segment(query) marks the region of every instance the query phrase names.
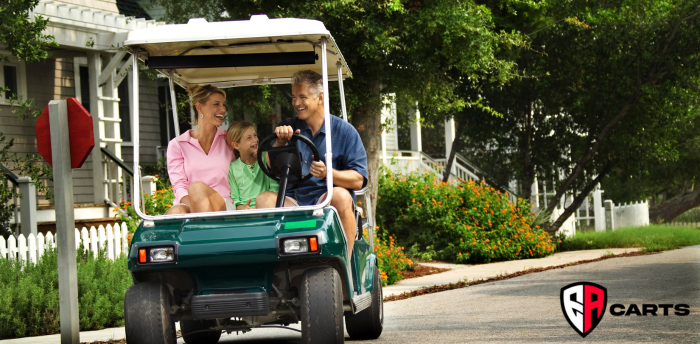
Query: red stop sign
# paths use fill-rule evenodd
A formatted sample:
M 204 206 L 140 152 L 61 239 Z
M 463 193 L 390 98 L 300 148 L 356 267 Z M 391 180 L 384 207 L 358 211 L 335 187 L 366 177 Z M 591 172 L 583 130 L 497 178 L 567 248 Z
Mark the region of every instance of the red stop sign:
M 71 162 L 71 168 L 80 168 L 88 157 L 95 144 L 93 128 L 93 119 L 90 113 L 74 98 L 67 98 L 68 121 Z M 52 157 L 51 140 L 49 114 L 49 107 L 47 103 L 36 123 L 36 129 L 38 152 L 53 168 Z

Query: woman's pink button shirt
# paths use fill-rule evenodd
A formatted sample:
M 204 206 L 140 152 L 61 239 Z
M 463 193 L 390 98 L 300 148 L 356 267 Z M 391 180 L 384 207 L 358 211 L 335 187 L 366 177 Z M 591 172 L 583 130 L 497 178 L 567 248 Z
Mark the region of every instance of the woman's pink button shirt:
M 175 197 L 174 204 L 179 204 L 181 199 L 188 194 L 188 186 L 195 181 L 201 181 L 220 194 L 225 200 L 230 200 L 230 189 L 228 181 L 229 167 L 234 158 L 234 154 L 231 148 L 226 145 L 226 130 L 217 128 L 216 136 L 214 138 L 209 154 L 205 154 L 197 139 L 191 137 L 189 130 L 169 142 L 167 153 L 167 163 L 169 175 Z

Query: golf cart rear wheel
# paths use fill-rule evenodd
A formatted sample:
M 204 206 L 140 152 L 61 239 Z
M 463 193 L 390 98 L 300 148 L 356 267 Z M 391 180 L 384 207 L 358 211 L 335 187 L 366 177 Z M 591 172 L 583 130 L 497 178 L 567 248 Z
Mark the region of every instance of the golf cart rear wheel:
M 154 281 L 137 284 L 131 287 L 126 291 L 124 306 L 126 340 L 131 344 L 172 344 L 176 343 L 176 339 L 174 327 L 174 323 L 171 319 L 169 312 L 170 308 L 170 296 L 167 287 L 162 283 Z
M 343 313 L 343 305 L 342 282 L 338 273 L 335 269 L 328 267 L 307 270 L 302 277 L 300 295 L 301 293 L 302 340 L 303 344 L 344 344 Z
M 357 340 L 377 339 L 381 335 L 383 328 L 383 298 L 381 281 L 378 268 L 375 264 L 374 268 L 373 287 L 371 294 L 372 302 L 371 306 L 354 315 L 349 315 L 345 317 L 346 329 L 351 338 Z
M 181 320 L 180 325 L 182 336 L 186 344 L 217 344 L 221 335 L 221 331 L 205 331 L 213 327 L 217 326 L 216 320 Z M 203 331 L 201 332 L 195 332 L 197 331 Z

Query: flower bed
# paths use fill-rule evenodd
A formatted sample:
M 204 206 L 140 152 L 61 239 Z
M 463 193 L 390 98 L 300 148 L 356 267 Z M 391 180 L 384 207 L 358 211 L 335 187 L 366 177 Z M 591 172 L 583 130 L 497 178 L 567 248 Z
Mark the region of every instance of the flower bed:
M 377 255 L 378 265 L 382 282 L 384 286 L 393 284 L 403 279 L 403 273 L 413 265 L 413 262 L 405 256 L 404 248 L 396 245 L 394 236 L 389 236 L 389 240 L 381 240 L 377 234 L 374 239 L 374 251 Z M 369 240 L 367 230 L 364 230 L 363 234 L 366 240 Z
M 172 205 L 174 198 L 173 188 L 169 186 L 168 189 L 156 190 L 151 194 L 144 194 L 145 206 L 145 213 L 152 215 L 160 215 L 165 214 Z M 119 204 L 120 208 L 127 213 L 125 215 L 119 212 L 115 215 L 115 219 L 121 222 L 126 222 L 129 233 L 133 234 L 136 230 L 141 220 L 136 213 L 132 203 L 122 200 Z
M 533 228 L 529 225 L 533 220 L 531 206 L 527 201 L 520 199 L 515 203 L 510 203 L 508 195 L 489 187 L 482 183 L 466 182 L 456 184 L 437 182 L 436 176 L 433 172 L 401 174 L 392 172 L 385 168 L 380 172 L 377 208 L 377 222 L 386 235 L 394 235 L 401 246 L 412 247 L 409 251 L 427 260 L 434 259 L 444 260 L 460 263 L 481 263 L 493 261 L 541 257 L 554 253 L 555 246 L 547 233 L 537 227 Z

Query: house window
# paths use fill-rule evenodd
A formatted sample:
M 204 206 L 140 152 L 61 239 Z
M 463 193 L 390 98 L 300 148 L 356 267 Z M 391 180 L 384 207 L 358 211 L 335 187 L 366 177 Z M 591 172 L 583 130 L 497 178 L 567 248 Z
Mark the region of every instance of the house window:
M 6 89 L 4 97 L 8 100 L 11 99 L 17 99 L 19 92 L 18 88 L 17 67 L 15 66 L 5 65 L 3 66 L 4 82 L 4 86 Z
M 90 95 L 89 74 L 89 70 L 87 66 L 83 66 L 79 66 L 80 90 L 81 102 L 84 108 L 89 112 L 91 111 L 90 102 Z
M 129 84 L 127 78 L 120 83 L 118 87 L 118 93 L 120 101 L 118 106 L 119 114 L 119 118 L 121 119 L 120 128 L 120 132 L 121 138 L 123 142 L 132 142 L 131 125 L 131 117 L 129 104 L 130 104 Z
M 11 99 L 17 99 L 20 97 L 26 98 L 26 86 L 24 78 L 25 71 L 24 70 L 24 63 L 10 62 L 12 63 L 0 63 L 0 89 L 4 90 L 0 94 L 0 104 L 9 104 Z

